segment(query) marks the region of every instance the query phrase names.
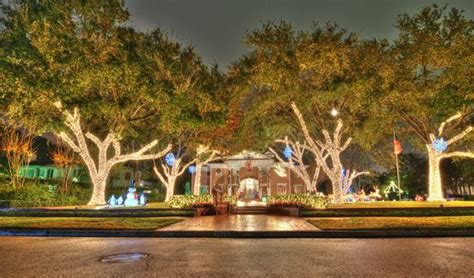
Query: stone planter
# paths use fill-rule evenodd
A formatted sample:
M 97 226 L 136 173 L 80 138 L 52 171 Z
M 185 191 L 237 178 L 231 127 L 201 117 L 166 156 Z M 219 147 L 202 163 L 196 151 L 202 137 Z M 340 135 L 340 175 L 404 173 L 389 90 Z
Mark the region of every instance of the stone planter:
M 198 208 L 194 208 L 196 209 L 196 213 L 195 216 L 203 216 L 212 215 L 216 215 L 216 211 L 214 207 L 202 207 Z
M 300 208 L 296 207 L 284 207 L 270 206 L 269 208 L 268 206 L 267 213 L 270 214 L 282 215 L 293 216 L 299 216 L 299 214 Z

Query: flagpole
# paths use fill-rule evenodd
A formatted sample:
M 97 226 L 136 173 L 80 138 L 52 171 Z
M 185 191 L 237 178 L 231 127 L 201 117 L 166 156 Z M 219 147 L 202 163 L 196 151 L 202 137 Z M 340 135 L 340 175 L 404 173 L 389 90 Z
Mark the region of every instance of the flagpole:
M 399 165 L 398 154 L 397 152 L 393 152 L 395 153 L 396 167 L 397 175 L 398 191 L 399 200 L 401 200 L 401 187 L 400 180 Z M 393 130 L 394 140 L 395 141 L 396 139 L 395 130 Z

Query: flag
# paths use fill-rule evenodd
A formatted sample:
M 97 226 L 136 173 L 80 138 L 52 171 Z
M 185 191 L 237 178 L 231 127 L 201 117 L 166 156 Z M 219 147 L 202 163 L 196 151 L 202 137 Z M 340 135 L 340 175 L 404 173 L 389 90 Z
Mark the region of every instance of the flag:
M 398 137 L 394 136 L 393 145 L 394 143 L 394 153 L 397 155 L 401 154 L 403 150 L 403 149 L 400 142 L 397 138 Z

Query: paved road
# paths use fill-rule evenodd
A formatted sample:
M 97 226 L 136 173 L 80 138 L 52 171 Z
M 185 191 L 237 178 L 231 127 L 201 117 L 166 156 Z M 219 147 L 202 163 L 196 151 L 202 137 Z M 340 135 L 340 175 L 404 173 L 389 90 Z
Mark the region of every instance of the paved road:
M 169 277 L 355 277 L 474 277 L 474 238 L 430 238 L 408 239 L 227 239 L 139 238 L 64 238 L 0 237 L 0 277 Z M 100 261 L 104 256 L 129 252 L 143 252 L 151 255 L 141 260 L 126 262 L 105 263 Z

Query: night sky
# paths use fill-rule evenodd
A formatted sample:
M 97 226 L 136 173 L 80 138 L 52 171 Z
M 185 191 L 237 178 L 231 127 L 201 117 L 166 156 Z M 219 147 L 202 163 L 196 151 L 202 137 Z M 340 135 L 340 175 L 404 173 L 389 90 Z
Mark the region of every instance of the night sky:
M 443 5 L 448 3 L 450 7 L 455 7 L 465 10 L 465 17 L 472 19 L 474 14 L 474 0 L 442 1 L 408 0 L 303 0 L 127 0 L 126 4 L 131 14 L 131 24 L 136 28 L 143 31 L 151 30 L 158 27 L 180 42 L 193 44 L 196 50 L 203 58 L 207 64 L 217 63 L 224 68 L 246 51 L 246 47 L 242 42 L 246 31 L 256 28 L 268 20 L 288 20 L 296 30 L 308 30 L 314 20 L 323 23 L 328 21 L 335 22 L 341 26 L 353 32 L 361 33 L 365 37 L 371 37 L 392 39 L 396 37 L 396 30 L 394 26 L 397 15 L 403 13 L 413 13 L 425 6 L 433 4 Z

